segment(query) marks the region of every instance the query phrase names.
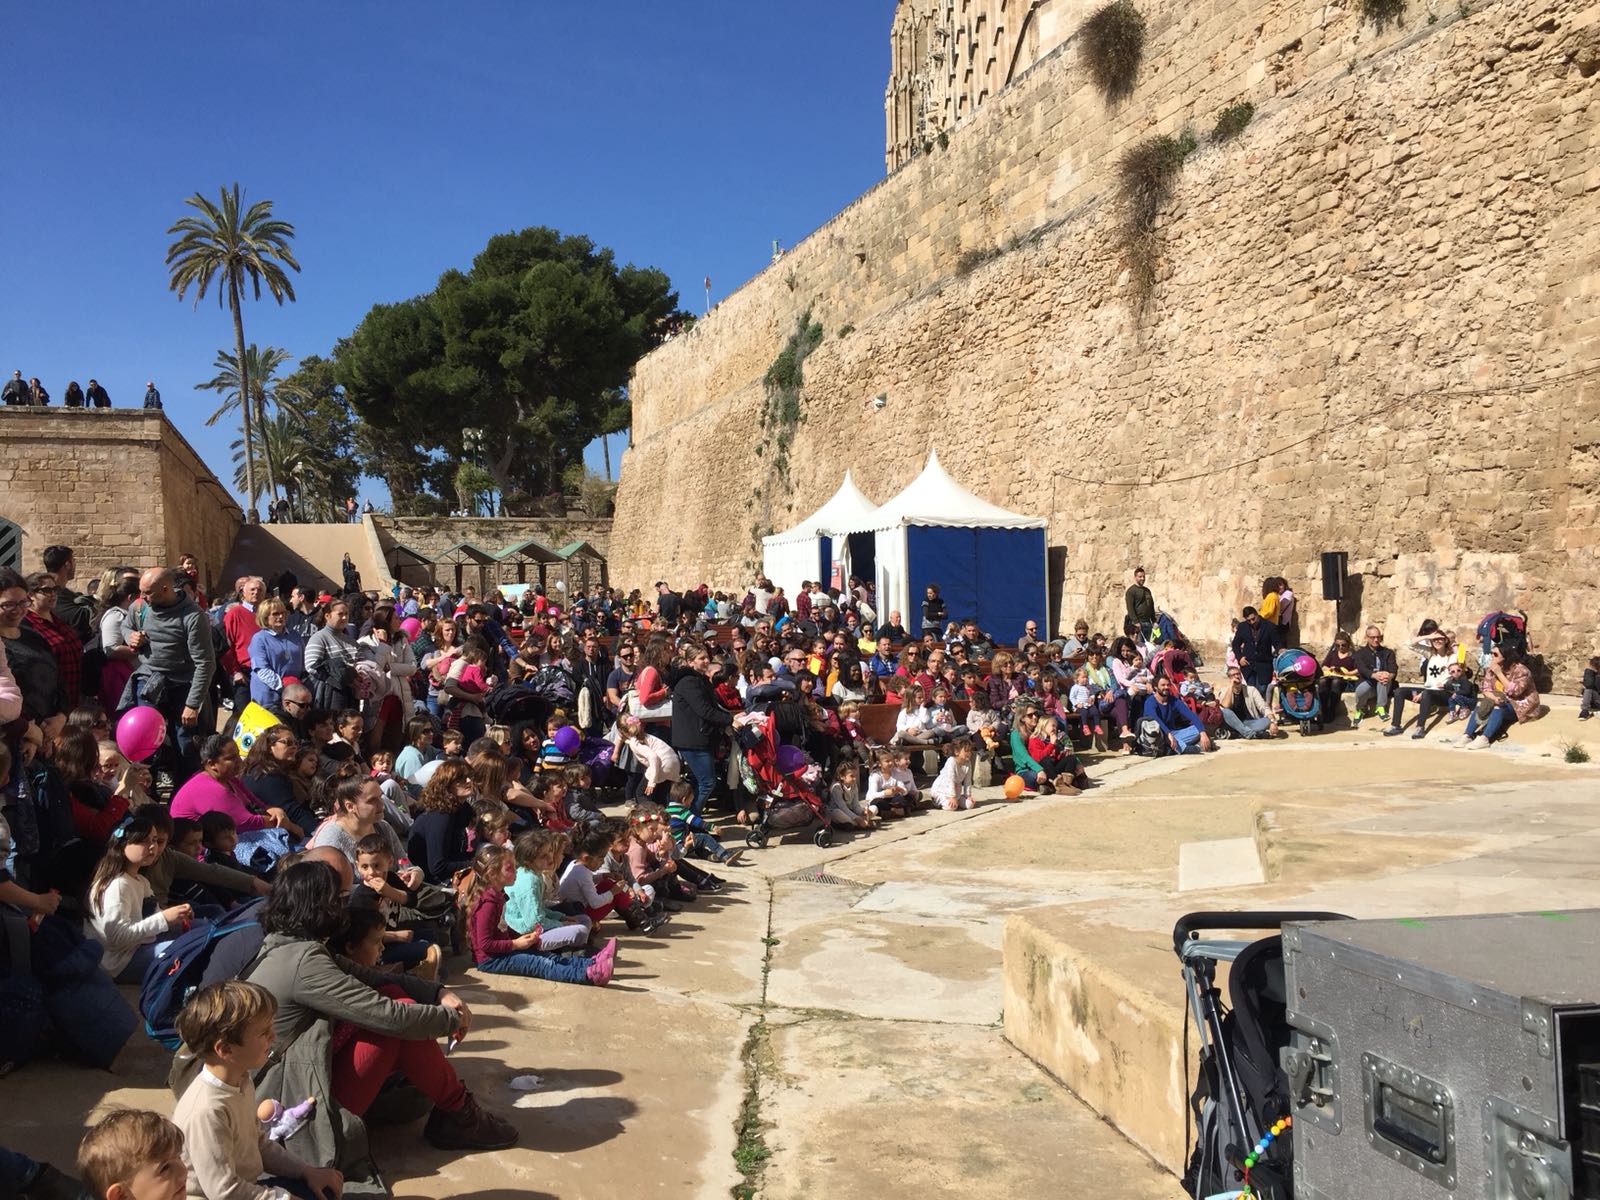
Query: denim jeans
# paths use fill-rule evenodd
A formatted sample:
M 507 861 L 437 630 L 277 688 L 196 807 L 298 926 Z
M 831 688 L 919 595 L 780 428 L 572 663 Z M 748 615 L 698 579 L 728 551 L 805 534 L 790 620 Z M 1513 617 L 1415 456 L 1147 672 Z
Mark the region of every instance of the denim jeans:
M 1192 725 L 1172 731 L 1172 736 L 1177 742 L 1177 753 L 1199 752 L 1200 748 L 1199 742 L 1201 731 Z
M 21 1194 L 25 1188 L 32 1184 L 42 1167 L 42 1164 L 18 1152 L 0 1145 L 0 1194 L 9 1196 Z
M 1491 742 L 1495 741 L 1506 727 L 1515 717 L 1515 710 L 1509 702 L 1503 702 L 1495 707 L 1480 727 L 1476 709 L 1468 719 L 1466 736 L 1469 740 L 1476 736 L 1482 736 Z
M 1267 717 L 1244 719 L 1239 718 L 1231 708 L 1222 707 L 1222 718 L 1232 731 L 1246 739 L 1258 738 L 1266 732 L 1272 722 Z
M 682 763 L 693 775 L 695 790 L 695 796 L 690 808 L 697 815 L 703 815 L 704 806 L 715 785 L 715 759 L 711 751 L 704 749 L 681 749 L 677 752 Z
M 589 956 L 573 954 L 559 955 L 542 953 L 535 951 L 520 951 L 483 960 L 477 964 L 477 969 L 483 972 L 531 977 L 560 982 L 583 983 L 587 982 L 589 968 L 594 960 Z

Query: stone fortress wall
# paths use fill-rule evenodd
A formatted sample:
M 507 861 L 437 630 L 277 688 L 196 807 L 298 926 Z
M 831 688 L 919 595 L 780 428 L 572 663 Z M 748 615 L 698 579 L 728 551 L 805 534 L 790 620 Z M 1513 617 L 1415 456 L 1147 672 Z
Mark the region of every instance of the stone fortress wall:
M 931 444 L 956 479 L 989 501 L 1048 518 L 1056 574 L 1051 619 L 1113 627 L 1133 565 L 1146 564 L 1158 602 L 1213 645 L 1267 573 L 1288 576 L 1302 598 L 1304 640 L 1321 651 L 1334 627 L 1333 607 L 1318 600 L 1317 552 L 1347 550 L 1354 579 L 1341 623 L 1387 622 L 1391 645 L 1406 641 L 1424 615 L 1461 628 L 1496 606 L 1527 609 L 1534 643 L 1567 691 L 1596 645 L 1600 478 L 1600 104 L 1600 6 L 1579 0 L 1413 0 L 1399 25 L 1377 30 L 1353 0 L 1144 0 L 1150 35 L 1133 97 L 1109 107 L 1089 82 L 1073 37 L 961 124 L 943 149 L 917 156 L 720 305 L 705 321 L 640 362 L 632 382 L 633 446 L 625 456 L 610 549 L 613 582 L 744 585 L 758 553 L 747 496 L 768 479 L 768 458 L 754 454 L 764 374 L 807 307 L 827 335 L 805 364 L 806 401 L 781 502 L 766 517 L 780 530 L 828 498 L 846 469 L 879 502 L 916 476 Z M 1165 251 L 1152 301 L 1136 321 L 1119 250 L 1115 166 L 1121 151 L 1151 133 L 1207 132 L 1221 107 L 1247 98 L 1258 111 L 1241 137 L 1189 157 L 1158 224 Z
M 180 554 L 193 553 L 197 557 L 202 585 L 213 592 L 243 517 L 239 506 L 162 412 L 139 409 L 89 410 L 0 408 L 0 516 L 21 528 L 21 570 L 42 570 L 41 551 L 51 543 L 74 546 L 78 589 L 89 589 L 103 570 L 118 565 L 175 565 Z

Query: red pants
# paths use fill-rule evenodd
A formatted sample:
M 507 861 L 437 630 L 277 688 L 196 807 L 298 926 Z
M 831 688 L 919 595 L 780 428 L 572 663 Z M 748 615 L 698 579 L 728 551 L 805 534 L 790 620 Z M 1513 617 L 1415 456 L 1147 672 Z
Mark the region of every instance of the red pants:
M 469 1099 L 467 1091 L 435 1040 L 410 1040 L 357 1028 L 349 1039 L 333 1052 L 333 1097 L 342 1108 L 362 1116 L 372 1104 L 388 1077 L 397 1070 L 444 1111 L 456 1111 Z M 415 1003 L 398 984 L 380 987 L 379 992 L 400 1003 Z
M 598 908 L 586 908 L 585 913 L 593 923 L 597 923 L 614 909 L 622 914 L 627 914 L 633 903 L 631 895 L 618 883 L 613 883 L 609 876 L 602 874 L 595 877 L 595 886 L 597 891 L 604 893 L 608 886 L 614 886 L 617 890 L 612 891 L 608 900 Z

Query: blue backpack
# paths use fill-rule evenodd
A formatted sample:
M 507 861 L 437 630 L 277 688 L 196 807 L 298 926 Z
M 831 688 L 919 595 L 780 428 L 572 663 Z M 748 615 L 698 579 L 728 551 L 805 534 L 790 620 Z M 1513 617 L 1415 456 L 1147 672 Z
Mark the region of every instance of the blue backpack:
M 175 1027 L 176 1017 L 193 993 L 204 985 L 206 968 L 220 940 L 232 934 L 258 926 L 258 912 L 265 898 L 255 898 L 237 906 L 216 920 L 198 920 L 170 944 L 166 953 L 151 964 L 141 984 L 139 1006 L 147 1035 L 168 1049 L 176 1049 L 182 1044 Z

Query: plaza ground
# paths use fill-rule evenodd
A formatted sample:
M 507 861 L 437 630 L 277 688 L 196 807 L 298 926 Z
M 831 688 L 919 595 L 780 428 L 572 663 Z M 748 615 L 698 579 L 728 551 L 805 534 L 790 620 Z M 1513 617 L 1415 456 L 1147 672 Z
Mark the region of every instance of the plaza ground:
M 1171 1162 L 1183 1130 L 1174 1070 L 1183 1008 L 1170 924 L 1189 908 L 1316 905 L 1368 916 L 1600 905 L 1592 849 L 1600 840 L 1600 772 L 1560 761 L 1556 742 L 1588 731 L 1564 708 L 1525 731 L 1529 738 L 1490 753 L 1379 737 L 1373 728 L 1259 745 L 1231 744 L 1207 760 L 1109 760 L 1094 769 L 1104 785 L 1081 797 L 987 803 L 971 813 L 920 815 L 823 850 L 800 838 L 755 853 L 727 892 L 694 904 L 653 937 L 623 937 L 617 980 L 606 990 L 463 973 L 453 980 L 479 1018 L 454 1059 L 473 1090 L 520 1128 L 522 1144 L 500 1154 L 444 1155 L 422 1143 L 416 1126 L 376 1131 L 375 1150 L 398 1197 L 726 1197 L 749 1180 L 763 1197 L 1004 1196 L 1031 1193 L 1169 1200 L 1181 1192 L 1157 1160 Z M 0 1141 L 64 1165 L 99 1103 L 170 1109 L 163 1052 L 138 1034 L 109 1074 L 38 1063 L 0 1082 Z M 537 1090 L 514 1092 L 512 1079 L 536 1073 Z

